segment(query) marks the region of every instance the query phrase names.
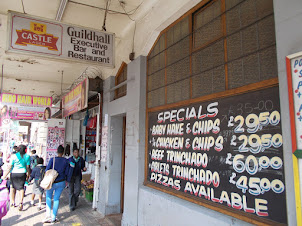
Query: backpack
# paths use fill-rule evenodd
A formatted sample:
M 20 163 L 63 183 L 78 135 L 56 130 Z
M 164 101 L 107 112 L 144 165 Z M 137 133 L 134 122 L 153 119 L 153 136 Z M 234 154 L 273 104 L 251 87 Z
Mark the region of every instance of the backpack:
M 32 170 L 35 166 L 36 168 L 37 163 L 37 159 L 38 157 L 39 156 L 36 155 L 32 156 L 30 160 L 31 160 L 30 166 L 31 164 L 31 168 Z
M 37 182 L 40 187 L 40 185 L 42 180 L 43 180 L 45 173 L 45 168 L 42 167 L 40 170 L 40 176 Z

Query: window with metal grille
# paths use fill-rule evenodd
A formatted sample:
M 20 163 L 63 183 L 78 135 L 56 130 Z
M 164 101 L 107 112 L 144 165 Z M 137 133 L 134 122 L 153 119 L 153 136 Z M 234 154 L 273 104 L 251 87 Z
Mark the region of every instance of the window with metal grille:
M 277 68 L 273 0 L 213 0 L 211 1 L 203 1 L 198 9 L 194 9 L 187 13 L 161 33 L 148 56 L 147 91 L 147 105 L 148 109 L 166 105 L 170 105 L 192 99 L 214 95 L 218 97 L 229 91 L 240 92 L 244 89 L 246 90 L 253 89 L 253 85 L 258 87 L 265 86 L 269 83 L 277 83 Z
M 116 76 L 115 80 L 115 84 L 116 86 L 127 80 L 127 64 L 124 62 L 123 62 Z M 115 94 L 115 99 L 117 99 L 121 97 L 126 95 L 127 93 L 127 84 L 126 84 L 116 89 Z

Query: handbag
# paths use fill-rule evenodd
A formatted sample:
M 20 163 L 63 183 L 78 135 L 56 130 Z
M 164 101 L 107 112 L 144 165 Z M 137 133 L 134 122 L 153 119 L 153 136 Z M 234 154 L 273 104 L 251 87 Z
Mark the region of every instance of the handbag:
M 41 182 L 40 185 L 40 187 L 46 190 L 48 190 L 52 188 L 52 185 L 56 178 L 57 178 L 58 174 L 58 172 L 54 169 L 55 163 L 55 156 L 53 159 L 53 168 L 48 170 L 47 172 L 46 170 L 44 177 Z

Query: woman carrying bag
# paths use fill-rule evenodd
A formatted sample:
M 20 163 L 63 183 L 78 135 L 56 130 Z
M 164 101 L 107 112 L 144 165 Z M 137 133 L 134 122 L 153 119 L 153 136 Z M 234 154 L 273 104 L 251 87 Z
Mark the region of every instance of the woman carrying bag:
M 19 200 L 20 200 L 19 207 L 19 211 L 22 211 L 23 207 L 24 189 L 25 181 L 29 178 L 30 170 L 30 156 L 24 152 L 27 150 L 25 145 L 20 145 L 19 147 L 19 151 L 10 158 L 10 162 L 4 177 L 2 178 L 6 181 L 7 175 L 11 172 L 10 179 L 12 185 L 11 192 L 11 206 L 15 207 L 15 201 L 16 189 L 20 195 Z
M 67 159 L 63 157 L 64 149 L 62 145 L 60 145 L 57 150 L 57 152 L 58 156 L 54 158 L 50 159 L 50 160 L 46 168 L 45 175 L 46 175 L 48 170 L 52 170 L 54 169 L 58 174 L 50 189 L 46 191 L 46 217 L 44 221 L 42 222 L 47 223 L 54 223 L 58 222 L 57 215 L 58 210 L 59 206 L 59 201 L 61 194 L 65 187 L 65 182 L 69 167 L 69 163 Z M 52 212 L 51 214 L 52 198 L 53 200 L 53 207 Z

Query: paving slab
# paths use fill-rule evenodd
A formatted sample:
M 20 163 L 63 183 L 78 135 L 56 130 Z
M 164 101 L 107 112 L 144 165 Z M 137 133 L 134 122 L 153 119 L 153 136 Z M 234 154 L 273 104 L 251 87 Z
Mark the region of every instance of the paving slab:
M 120 222 L 115 225 L 116 220 L 114 217 L 114 222 L 106 218 L 100 213 L 92 209 L 92 203 L 87 201 L 84 197 L 80 197 L 77 208 L 71 212 L 69 211 L 68 196 L 68 189 L 64 189 L 60 199 L 59 209 L 57 217 L 60 221 L 54 225 L 71 226 L 94 226 L 98 225 L 105 226 L 119 226 Z M 42 210 L 39 211 L 36 206 L 31 206 L 30 203 L 31 198 L 32 184 L 27 189 L 23 204 L 23 211 L 19 211 L 17 207 L 15 208 L 11 208 L 6 216 L 2 220 L 2 226 L 36 226 L 51 225 L 49 224 L 43 224 L 42 222 L 45 217 L 46 206 L 45 205 L 45 197 L 43 197 L 42 204 Z M 35 201 L 36 205 L 38 204 L 38 199 L 36 196 Z M 16 204 L 20 203 L 16 197 Z

